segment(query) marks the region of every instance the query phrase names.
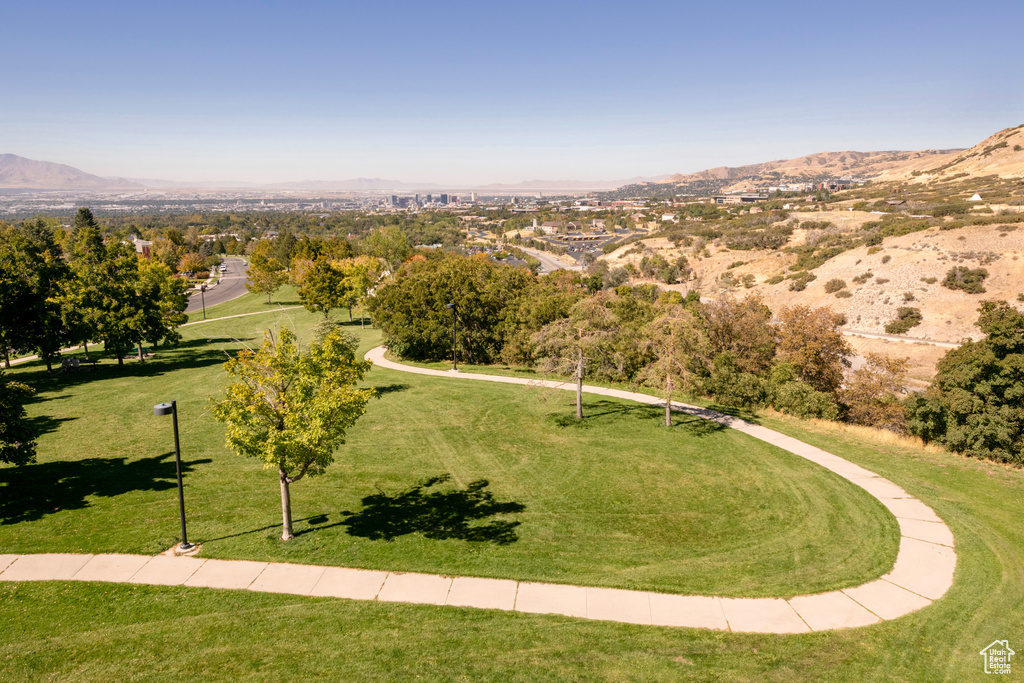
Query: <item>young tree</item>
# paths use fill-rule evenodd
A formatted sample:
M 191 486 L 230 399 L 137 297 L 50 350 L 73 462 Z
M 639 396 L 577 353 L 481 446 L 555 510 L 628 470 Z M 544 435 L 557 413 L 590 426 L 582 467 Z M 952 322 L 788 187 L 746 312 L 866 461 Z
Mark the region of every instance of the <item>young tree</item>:
M 779 314 L 779 336 L 778 353 L 779 359 L 791 364 L 799 379 L 818 391 L 836 393 L 842 383 L 844 368 L 849 367 L 852 350 L 840 331 L 843 318 L 827 307 L 814 309 L 803 305 L 782 308 Z
M 329 317 L 331 309 L 336 308 L 342 305 L 345 292 L 343 274 L 325 259 L 321 258 L 314 262 L 313 267 L 305 273 L 302 285 L 298 291 L 299 298 L 305 308 L 312 312 L 322 312 L 325 318 Z
M 33 462 L 36 454 L 35 434 L 26 419 L 26 415 L 23 405 L 24 401 L 34 393 L 33 389 L 24 384 L 10 380 L 0 370 L 0 463 L 5 463 L 18 465 Z
M 676 303 L 660 304 L 658 317 L 645 327 L 642 346 L 653 353 L 653 359 L 639 372 L 638 381 L 643 385 L 662 389 L 665 400 L 665 426 L 671 427 L 671 404 L 673 392 L 678 389 L 696 387 L 695 365 L 709 355 L 708 342 L 701 323 L 691 311 Z
M 240 455 L 257 458 L 268 467 L 276 468 L 280 485 L 283 523 L 282 540 L 290 540 L 293 536 L 289 486 L 304 477 L 323 473 L 334 458 L 334 450 L 345 442 L 346 431 L 364 412 L 374 390 L 358 390 L 354 386 L 370 368 L 370 364 L 356 359 L 352 346 L 335 329 L 302 351 L 293 332 L 282 327 L 276 334 L 268 330 L 259 351 L 244 350 L 224 365 L 227 373 L 238 380 L 225 389 L 225 400 L 213 405 L 214 418 L 227 424 L 227 446 Z
M 245 286 L 248 291 L 254 293 L 263 293 L 267 295 L 269 305 L 273 293 L 277 291 L 289 279 L 284 265 L 276 258 L 272 256 L 273 246 L 269 240 L 262 240 L 257 243 L 249 259 L 248 280 Z
M 578 420 L 583 420 L 582 395 L 582 384 L 584 376 L 595 364 L 613 361 L 611 348 L 617 324 L 616 316 L 595 296 L 581 300 L 573 306 L 568 317 L 554 322 L 541 329 L 534 338 L 539 354 L 546 359 L 545 367 L 549 370 L 572 375 L 576 382 L 576 416 Z
M 379 258 L 368 256 L 360 256 L 355 258 L 345 259 L 332 263 L 335 267 L 340 269 L 344 277 L 342 292 L 342 305 L 348 308 L 350 322 L 352 318 L 352 309 L 359 305 L 361 327 L 364 327 L 364 318 L 362 308 L 372 289 L 383 275 L 382 262 Z

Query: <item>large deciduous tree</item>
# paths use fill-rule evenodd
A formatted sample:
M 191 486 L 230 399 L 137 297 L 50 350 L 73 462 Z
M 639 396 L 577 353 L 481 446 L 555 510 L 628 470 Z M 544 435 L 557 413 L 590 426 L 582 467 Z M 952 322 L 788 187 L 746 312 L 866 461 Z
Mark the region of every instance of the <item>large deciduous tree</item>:
M 851 375 L 839 393 L 847 411 L 846 417 L 852 423 L 875 427 L 899 433 L 906 433 L 905 411 L 900 401 L 906 393 L 906 376 L 909 363 L 906 358 L 892 358 L 879 354 L 872 353 L 867 356 L 866 363 Z
M 843 381 L 843 370 L 850 365 L 851 348 L 844 338 L 840 329 L 843 318 L 828 308 L 812 308 L 802 305 L 782 308 L 779 313 L 778 338 L 778 358 L 790 364 L 799 379 L 818 391 L 836 394 Z
M 417 360 L 433 360 L 450 358 L 452 354 L 452 313 L 445 305 L 454 302 L 458 307 L 458 359 L 473 363 L 491 362 L 499 356 L 505 337 L 504 324 L 515 302 L 535 287 L 535 278 L 530 272 L 507 265 L 497 265 L 484 256 L 467 257 L 454 254 L 444 254 L 428 259 L 414 257 L 397 272 L 393 280 L 377 288 L 368 305 L 374 320 L 382 329 L 386 345 L 401 356 Z
M 370 368 L 370 364 L 356 359 L 353 348 L 338 331 L 331 331 L 303 352 L 294 334 L 286 328 L 267 333 L 258 351 L 244 350 L 224 365 L 228 374 L 237 380 L 226 388 L 224 400 L 213 405 L 214 418 L 227 424 L 227 446 L 241 455 L 257 458 L 268 468 L 276 469 L 280 485 L 283 525 L 282 538 L 289 541 L 293 536 L 289 486 L 307 475 L 322 474 L 333 461 L 335 449 L 345 442 L 346 432 L 364 412 L 374 390 L 358 390 L 354 386 Z
M 1020 465 L 1024 463 L 1024 315 L 1003 301 L 988 301 L 981 304 L 978 325 L 987 336 L 979 341 L 969 341 L 950 351 L 939 361 L 937 374 L 931 387 L 922 394 L 912 394 L 906 401 L 909 430 L 927 441 L 937 441 L 956 453 Z
M 114 353 L 120 364 L 133 347 L 143 343 L 176 342 L 179 337 L 175 328 L 187 319 L 182 313 L 187 304 L 186 282 L 174 278 L 166 265 L 157 261 L 140 261 L 133 247 L 120 242 L 104 244 L 97 227 L 83 226 L 78 233 L 74 249 L 75 257 L 71 264 L 74 277 L 66 282 L 60 296 L 65 325 L 76 342 L 85 343 L 94 338 L 103 341 L 107 350 Z

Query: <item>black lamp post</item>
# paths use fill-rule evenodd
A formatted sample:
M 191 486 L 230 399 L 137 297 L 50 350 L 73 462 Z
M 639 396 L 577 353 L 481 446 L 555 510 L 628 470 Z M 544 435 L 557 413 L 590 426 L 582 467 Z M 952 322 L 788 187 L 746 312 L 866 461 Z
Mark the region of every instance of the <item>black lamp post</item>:
M 203 316 L 204 320 L 206 319 L 205 302 L 205 295 L 206 285 L 202 284 L 200 287 L 202 304 L 203 310 Z
M 154 415 L 161 416 L 168 414 L 172 415 L 175 450 L 180 519 L 182 543 L 178 546 L 181 551 L 188 551 L 195 547 L 187 539 L 181 463 L 176 404 L 176 400 L 169 403 L 162 403 L 154 406 Z
M 453 316 L 453 371 L 457 371 L 456 349 L 457 339 L 457 304 L 453 302 L 446 304 L 446 308 L 452 310 Z

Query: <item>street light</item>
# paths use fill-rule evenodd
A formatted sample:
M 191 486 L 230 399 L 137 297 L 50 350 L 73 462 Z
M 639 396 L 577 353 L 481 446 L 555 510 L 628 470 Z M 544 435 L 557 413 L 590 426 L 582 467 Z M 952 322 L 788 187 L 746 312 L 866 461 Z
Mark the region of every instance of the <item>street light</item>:
M 205 302 L 205 292 L 207 287 L 206 284 L 201 284 L 200 288 L 201 294 L 203 312 L 203 316 L 204 320 L 206 319 Z
M 181 463 L 176 406 L 176 401 L 154 405 L 153 411 L 155 416 L 172 415 L 175 450 L 180 519 L 182 543 L 177 547 L 182 551 L 187 551 L 195 548 L 194 544 L 189 543 L 187 539 Z
M 456 349 L 457 339 L 457 304 L 453 302 L 446 304 L 446 308 L 452 310 L 453 316 L 453 371 L 457 371 Z

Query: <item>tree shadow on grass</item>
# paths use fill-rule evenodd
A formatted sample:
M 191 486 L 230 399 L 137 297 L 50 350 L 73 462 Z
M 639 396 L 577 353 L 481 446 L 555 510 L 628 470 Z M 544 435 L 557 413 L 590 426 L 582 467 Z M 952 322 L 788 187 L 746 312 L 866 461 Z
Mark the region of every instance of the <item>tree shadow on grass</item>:
M 83 364 L 84 369 L 77 372 L 57 373 L 50 375 L 42 368 L 33 373 L 27 373 L 20 378 L 31 385 L 41 394 L 69 390 L 79 385 L 113 379 L 157 377 L 175 371 L 201 368 L 224 363 L 229 358 L 220 347 L 223 341 L 189 340 L 172 347 L 162 347 L 156 350 L 155 355 L 141 363 L 126 357 L 124 365 L 120 367 L 114 358 L 106 357 L 95 367 Z
M 176 487 L 176 470 L 173 452 L 162 455 L 125 462 L 125 458 L 89 458 L 84 460 L 47 462 L 0 469 L 0 524 L 6 525 L 38 520 L 47 515 L 63 510 L 89 508 L 89 496 L 112 498 L 133 491 L 165 491 Z M 191 471 L 195 465 L 206 464 L 213 461 L 207 459 L 182 462 L 182 473 Z
M 693 436 L 699 437 L 703 437 L 726 429 L 726 426 L 720 423 L 694 415 L 686 413 L 673 412 L 673 425 Z
M 410 385 L 402 383 L 394 383 L 386 385 L 380 385 L 372 387 L 378 394 L 382 396 L 386 394 L 405 391 L 411 388 Z
M 583 408 L 584 416 L 583 420 L 577 420 L 574 411 L 553 413 L 547 415 L 548 420 L 558 427 L 573 427 L 579 429 L 585 429 L 603 418 L 618 416 L 630 417 L 641 420 L 656 419 L 663 419 L 663 408 L 644 404 L 632 403 L 622 403 L 605 400 L 597 400 L 595 401 L 586 401 Z
M 27 418 L 26 421 L 32 431 L 37 437 L 47 433 L 56 431 L 62 423 L 76 420 L 77 418 L 73 417 L 55 418 L 45 415 L 40 415 L 31 418 Z
M 452 476 L 445 474 L 426 479 L 395 495 L 382 492 L 362 498 L 363 508 L 359 513 L 344 511 L 345 518 L 340 524 L 348 527 L 348 533 L 353 536 L 390 541 L 402 535 L 421 533 L 424 537 L 437 540 L 454 539 L 493 543 L 504 546 L 519 540 L 515 530 L 520 525 L 520 521 L 492 520 L 479 524 L 471 525 L 497 515 L 516 514 L 525 510 L 525 505 L 515 502 L 498 502 L 488 490 L 488 480 L 478 480 L 467 485 L 464 489 L 427 491 L 433 487 L 449 481 Z

